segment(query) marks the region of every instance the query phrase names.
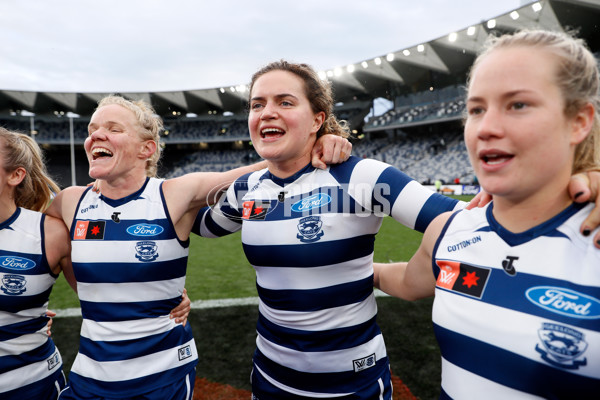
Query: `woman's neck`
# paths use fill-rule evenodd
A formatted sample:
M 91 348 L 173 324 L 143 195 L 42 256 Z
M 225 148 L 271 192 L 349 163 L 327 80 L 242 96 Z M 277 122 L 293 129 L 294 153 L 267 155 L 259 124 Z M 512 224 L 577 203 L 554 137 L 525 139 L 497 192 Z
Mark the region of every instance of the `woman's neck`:
M 569 206 L 572 202 L 566 189 L 552 195 L 545 193 L 530 197 L 522 201 L 514 201 L 504 197 L 498 196 L 493 196 L 493 214 L 495 219 L 506 229 L 514 233 L 518 233 L 526 231 L 552 218 Z
M 143 186 L 147 178 L 146 176 L 141 176 L 137 177 L 133 177 L 121 178 L 109 181 L 103 180 L 99 180 L 99 188 L 102 195 L 111 199 L 120 199 L 136 192 Z

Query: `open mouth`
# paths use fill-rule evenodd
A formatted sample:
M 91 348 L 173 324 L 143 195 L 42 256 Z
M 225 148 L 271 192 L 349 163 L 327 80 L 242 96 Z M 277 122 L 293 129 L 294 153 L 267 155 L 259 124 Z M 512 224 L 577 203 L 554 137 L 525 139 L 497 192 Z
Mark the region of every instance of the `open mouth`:
M 282 136 L 285 132 L 283 130 L 276 128 L 266 128 L 262 130 L 261 130 L 260 134 L 261 138 L 274 138 Z
M 113 153 L 109 150 L 105 148 L 99 147 L 92 149 L 92 159 L 95 160 L 103 158 L 109 158 L 113 156 Z
M 482 161 L 486 164 L 491 165 L 496 165 L 505 162 L 514 157 L 514 156 L 507 154 L 488 154 L 481 157 Z

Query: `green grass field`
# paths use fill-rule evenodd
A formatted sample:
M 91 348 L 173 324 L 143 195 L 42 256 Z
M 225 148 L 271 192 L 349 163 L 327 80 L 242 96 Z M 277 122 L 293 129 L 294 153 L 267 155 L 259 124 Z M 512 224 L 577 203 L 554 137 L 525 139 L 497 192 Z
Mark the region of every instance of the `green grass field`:
M 431 299 L 409 302 L 393 298 L 380 298 L 378 300 L 378 321 L 385 338 L 393 373 L 401 378 L 416 396 L 422 399 L 435 399 L 438 395 L 440 374 L 439 351 L 431 327 Z M 200 357 L 197 375 L 214 381 L 228 384 L 243 389 L 250 389 L 248 381 L 255 338 L 256 306 L 238 306 L 236 307 L 192 310 L 189 321 L 192 325 Z M 217 239 L 203 239 L 192 234 L 186 287 L 191 300 L 200 300 L 251 297 L 256 296 L 255 273 L 243 254 L 240 237 L 240 233 Z M 408 260 L 419 245 L 422 235 L 403 226 L 390 218 L 386 218 L 376 238 L 375 247 L 375 261 L 382 262 Z M 77 317 L 57 318 L 53 326 L 53 337 L 63 356 L 67 372 L 76 354 L 81 318 Z M 80 307 L 77 298 L 64 279 L 60 276 L 53 290 L 50 300 L 50 309 Z M 459 199 L 469 200 L 470 196 Z

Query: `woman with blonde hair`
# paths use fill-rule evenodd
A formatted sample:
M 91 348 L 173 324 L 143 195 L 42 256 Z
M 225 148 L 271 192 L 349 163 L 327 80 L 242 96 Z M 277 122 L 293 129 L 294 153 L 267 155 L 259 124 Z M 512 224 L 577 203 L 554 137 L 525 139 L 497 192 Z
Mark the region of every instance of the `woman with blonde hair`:
M 467 113 L 464 135 L 470 159 L 481 185 L 493 198 L 487 207 L 440 215 L 426 230 L 421 246 L 408 263 L 375 264 L 375 285 L 385 292 L 408 300 L 435 295 L 433 310 L 434 330 L 442 353 L 442 399 L 596 399 L 600 387 L 600 255 L 591 236 L 579 235 L 579 227 L 590 214 L 594 204 L 574 204 L 567 189 L 572 173 L 600 168 L 599 72 L 596 60 L 582 41 L 567 34 L 544 31 L 523 31 L 492 39 L 475 61 L 468 80 Z
M 47 310 L 49 296 L 53 286 L 61 271 L 74 290 L 76 286 L 70 263 L 70 243 L 67 229 L 61 220 L 42 214 L 59 188 L 46 171 L 41 150 L 31 137 L 0 128 L 0 399 L 56 399 L 66 382 L 62 369 L 62 357 L 49 336 Z

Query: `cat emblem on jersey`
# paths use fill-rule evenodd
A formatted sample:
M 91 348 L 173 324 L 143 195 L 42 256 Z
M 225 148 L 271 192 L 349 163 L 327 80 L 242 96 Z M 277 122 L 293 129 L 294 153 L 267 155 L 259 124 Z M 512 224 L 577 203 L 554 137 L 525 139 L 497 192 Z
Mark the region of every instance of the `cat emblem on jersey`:
M 322 227 L 323 223 L 320 216 L 310 216 L 309 217 L 301 218 L 297 226 L 299 232 L 296 237 L 303 243 L 311 243 L 319 240 L 324 234 Z
M 155 260 L 158 256 L 158 248 L 157 244 L 153 241 L 141 241 L 136 243 L 135 249 L 136 251 L 136 258 L 143 262 L 150 262 Z
M 20 275 L 12 274 L 5 274 L 1 280 L 2 285 L 0 288 L 2 291 L 8 295 L 19 295 L 25 292 L 26 288 L 27 281 L 24 276 Z
M 538 336 L 543 345 L 536 344 L 535 350 L 541 354 L 542 359 L 554 366 L 561 368 L 574 370 L 587 364 L 587 358 L 580 358 L 588 347 L 588 343 L 584 339 L 584 334 L 570 327 L 554 323 L 543 323 L 541 328 L 538 331 Z

